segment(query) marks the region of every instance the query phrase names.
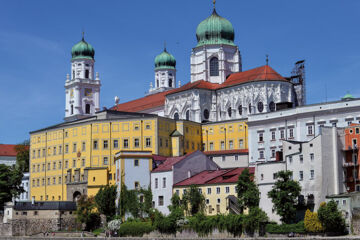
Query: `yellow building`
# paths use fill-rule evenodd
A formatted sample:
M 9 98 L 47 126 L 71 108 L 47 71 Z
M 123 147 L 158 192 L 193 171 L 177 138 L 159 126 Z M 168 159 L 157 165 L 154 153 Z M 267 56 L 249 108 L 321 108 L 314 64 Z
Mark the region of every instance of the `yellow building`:
M 196 185 L 199 189 L 200 192 L 204 195 L 206 204 L 205 213 L 207 215 L 226 214 L 231 213 L 239 214 L 240 213 L 239 209 L 237 205 L 237 198 L 236 187 L 238 178 L 241 173 L 245 168 L 235 168 L 231 169 L 207 170 L 199 173 L 174 185 L 173 190 L 173 194 L 178 194 L 181 199 L 183 195 L 187 190 L 188 192 L 191 185 Z M 250 173 L 254 173 L 254 167 L 249 168 Z
M 175 154 L 191 152 L 201 148 L 201 124 L 187 121 L 177 121 L 150 114 L 136 113 L 127 113 L 109 110 L 105 110 L 87 118 L 63 123 L 35 131 L 30 133 L 30 196 L 38 201 L 71 201 L 81 195 L 86 194 L 90 196 L 96 194 L 100 187 L 109 184 L 115 184 L 116 167 L 114 163 L 115 154 L 121 151 L 150 151 L 154 155 L 172 156 L 174 151 L 171 134 L 176 130 L 181 134 L 179 148 Z

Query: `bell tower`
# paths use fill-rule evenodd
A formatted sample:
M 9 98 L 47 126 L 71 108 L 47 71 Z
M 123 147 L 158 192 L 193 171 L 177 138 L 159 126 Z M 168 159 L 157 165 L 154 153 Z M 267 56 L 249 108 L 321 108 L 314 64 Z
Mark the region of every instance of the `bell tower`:
M 100 89 L 101 85 L 98 73 L 94 74 L 94 67 L 95 59 L 94 61 L 95 50 L 91 45 L 84 40 L 84 34 L 82 40 L 73 46 L 71 52 L 72 56 L 71 63 L 71 74 L 67 74 L 65 85 L 65 92 L 66 96 L 65 103 L 65 120 L 69 121 L 78 119 L 93 115 L 100 110 Z

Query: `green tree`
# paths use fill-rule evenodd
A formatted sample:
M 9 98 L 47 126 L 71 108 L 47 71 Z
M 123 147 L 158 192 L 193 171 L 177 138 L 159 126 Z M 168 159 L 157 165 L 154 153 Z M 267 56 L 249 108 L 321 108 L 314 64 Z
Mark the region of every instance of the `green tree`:
M 118 210 L 120 217 L 124 217 L 126 213 L 130 213 L 131 214 L 133 218 L 140 218 L 138 217 L 144 218 L 146 213 L 147 216 L 150 216 L 152 208 L 152 193 L 150 188 L 146 189 L 132 190 L 128 190 L 126 186 L 122 185 L 119 198 Z
M 25 140 L 24 142 L 15 146 L 15 150 L 17 154 L 16 157 L 16 164 L 19 169 L 23 172 L 29 172 L 29 149 L 30 147 L 29 140 Z
M 246 232 L 247 233 L 251 235 L 253 235 L 256 230 L 259 230 L 261 222 L 262 223 L 264 223 L 268 221 L 268 217 L 266 213 L 261 209 L 258 207 L 253 207 L 249 209 L 249 214 L 244 216 L 243 224 Z
M 238 199 L 239 204 L 241 213 L 243 213 L 244 209 L 247 208 L 252 209 L 250 208 L 258 207 L 259 205 L 260 200 L 259 191 L 257 186 L 253 180 L 253 174 L 250 174 L 249 170 L 247 167 L 239 176 L 236 188 Z
M 94 198 L 95 197 L 87 197 L 86 195 L 82 195 L 77 202 L 76 218 L 78 222 L 83 224 L 84 226 L 83 228 L 88 231 L 90 231 L 95 229 L 100 225 L 101 219 L 100 221 L 100 216 L 98 212 L 96 212 L 96 204 Z
M 192 216 L 198 213 L 203 213 L 205 208 L 205 198 L 196 186 L 197 185 L 191 185 L 190 187 L 183 195 L 182 201 L 184 209 L 186 210 L 188 214 L 192 215 Z
M 0 164 L 0 209 L 3 209 L 4 203 L 12 200 L 12 196 L 16 198 L 19 194 L 23 192 L 25 190 L 21 187 L 21 183 L 23 175 L 22 173 L 17 167 L 7 166 L 3 164 Z
M 104 187 L 101 187 L 95 197 L 95 202 L 99 212 L 105 215 L 107 220 L 108 221 L 112 220 L 112 219 L 116 212 L 116 202 L 115 204 L 117 194 L 116 185 L 108 185 Z
M 276 175 L 277 180 L 271 191 L 268 192 L 268 197 L 272 199 L 273 204 L 273 208 L 281 218 L 282 222 L 287 224 L 291 223 L 295 220 L 296 214 L 296 207 L 297 201 L 301 191 L 301 187 L 297 181 L 292 180 L 292 171 L 279 171 Z
M 318 217 L 320 221 L 326 232 L 330 232 L 343 233 L 345 230 L 345 221 L 340 211 L 338 210 L 336 202 L 333 200 L 329 201 L 331 202 L 321 204 L 318 210 Z

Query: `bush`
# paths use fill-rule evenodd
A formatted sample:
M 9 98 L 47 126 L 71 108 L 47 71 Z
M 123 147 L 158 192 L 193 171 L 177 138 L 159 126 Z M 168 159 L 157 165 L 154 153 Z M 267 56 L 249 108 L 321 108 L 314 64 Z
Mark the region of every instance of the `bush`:
M 308 209 L 305 214 L 304 222 L 304 226 L 307 232 L 317 233 L 318 232 L 322 232 L 324 229 L 320 221 L 316 212 L 312 212 Z
M 267 215 L 264 211 L 257 207 L 255 207 L 250 209 L 249 214 L 244 216 L 243 222 L 244 228 L 247 234 L 253 235 L 256 230 L 259 230 L 261 222 L 262 223 L 264 223 L 268 221 L 268 219 Z
M 141 237 L 145 234 L 147 234 L 153 231 L 154 229 L 151 224 L 151 222 L 139 222 L 134 221 L 130 222 L 126 222 L 122 224 L 121 224 L 120 228 L 118 232 L 118 235 L 121 237 L 131 236 L 132 237 Z
M 269 224 L 266 225 L 266 232 L 270 233 L 279 234 L 285 234 L 293 232 L 294 233 L 305 233 L 304 222 L 302 221 L 295 224 L 283 224 L 279 225 L 275 223 Z
M 120 219 L 116 219 L 111 221 L 107 224 L 109 229 L 109 230 L 114 231 L 119 230 L 122 222 Z
M 99 213 L 90 213 L 88 218 L 86 222 L 86 226 L 85 230 L 90 231 L 95 229 L 99 227 L 101 223 L 101 219 Z
M 244 216 L 242 215 L 238 215 L 230 214 L 226 216 L 226 229 L 229 233 L 233 234 L 234 237 L 241 236 L 243 229 L 243 220 Z
M 321 204 L 318 210 L 318 217 L 323 226 L 325 231 L 327 232 L 340 233 L 344 233 L 346 229 L 345 228 L 345 221 L 342 216 L 341 212 L 338 210 L 337 205 L 332 199 L 330 202 Z

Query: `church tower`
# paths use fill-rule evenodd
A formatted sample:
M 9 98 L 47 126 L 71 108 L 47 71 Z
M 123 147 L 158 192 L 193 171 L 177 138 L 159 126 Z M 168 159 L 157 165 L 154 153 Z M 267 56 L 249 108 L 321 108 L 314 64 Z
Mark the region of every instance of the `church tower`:
M 79 119 L 88 116 L 93 115 L 95 112 L 100 110 L 100 87 L 101 85 L 98 72 L 94 79 L 94 67 L 95 59 L 94 61 L 95 50 L 90 44 L 85 41 L 83 36 L 81 41 L 74 45 L 71 52 L 72 56 L 71 63 L 71 78 L 68 73 L 65 84 L 65 92 L 66 96 L 65 101 L 65 120 L 68 121 Z
M 242 71 L 241 56 L 238 48 L 234 43 L 234 29 L 231 23 L 226 19 L 218 15 L 215 8 L 215 0 L 212 14 L 198 25 L 196 32 L 196 36 L 198 43 L 196 47 L 192 50 L 190 62 L 191 62 L 191 82 L 202 80 L 219 84 L 223 83 L 230 74 Z
M 155 81 L 154 86 L 150 84 L 149 94 L 152 94 L 168 90 L 168 89 L 172 89 L 176 87 L 176 62 L 175 58 L 171 54 L 167 52 L 166 47 L 164 47 L 164 51 L 160 54 L 156 56 L 155 61 Z

